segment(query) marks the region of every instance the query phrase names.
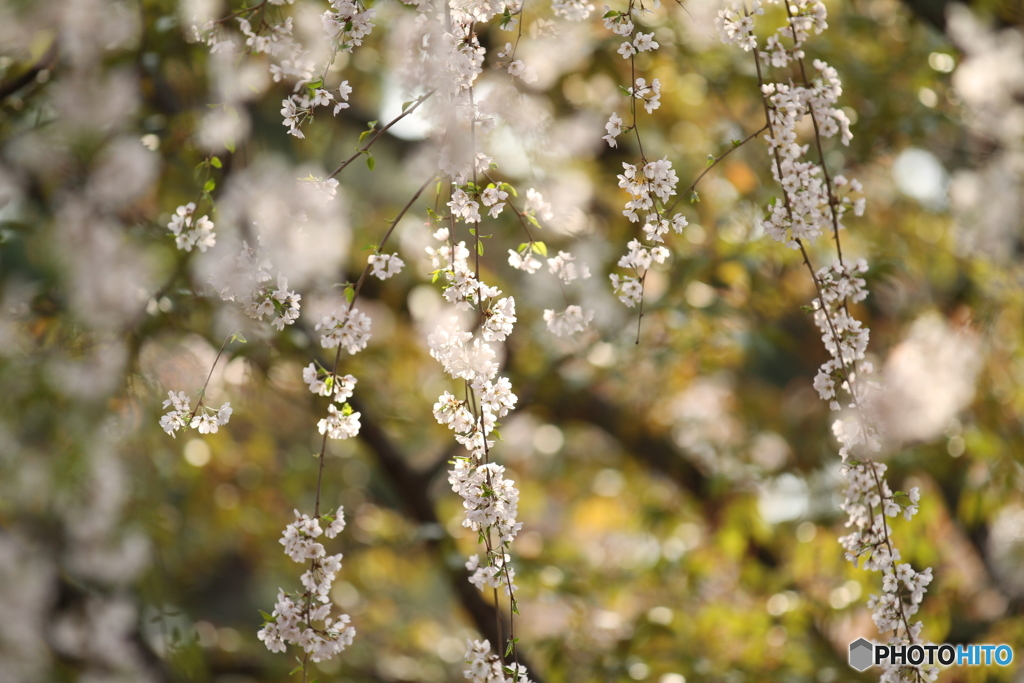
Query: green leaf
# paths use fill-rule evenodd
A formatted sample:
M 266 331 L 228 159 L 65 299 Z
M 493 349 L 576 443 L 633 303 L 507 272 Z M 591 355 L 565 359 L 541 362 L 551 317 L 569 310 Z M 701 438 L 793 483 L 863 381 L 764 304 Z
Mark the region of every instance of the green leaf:
M 629 89 L 624 86 L 620 84 L 618 87 L 623 93 L 624 94 L 631 97 L 631 93 Z
M 716 160 L 714 156 L 710 154 L 708 154 L 706 162 L 706 167 L 710 167 L 714 164 Z
M 484 252 L 484 247 L 483 242 L 478 241 L 477 244 L 477 251 L 478 255 L 483 256 Z
M 700 200 L 698 193 L 694 190 L 691 195 L 690 200 L 691 203 L 698 203 Z
M 372 172 L 375 168 L 375 160 L 372 155 L 368 155 L 366 159 L 366 164 L 368 168 Z
M 614 10 L 610 10 L 604 14 L 602 18 L 608 18 L 615 17 L 620 15 L 620 12 Z
M 519 253 L 521 253 L 531 245 L 528 243 L 521 243 L 518 247 L 516 251 Z
M 359 137 L 358 142 L 360 144 L 370 135 L 375 131 L 372 128 L 362 132 Z
M 288 676 L 292 676 L 294 675 L 300 671 L 302 671 L 304 667 L 303 663 L 299 662 L 301 663 L 293 669 L 293 670 L 289 672 Z
M 405 113 L 408 108 L 413 105 L 416 101 L 417 100 L 412 100 L 410 101 L 402 102 L 401 113 Z
M 261 610 L 258 610 L 260 614 L 267 622 L 271 622 L 275 621 L 274 617 L 271 615 Z
M 742 143 L 742 141 L 733 139 L 731 142 L 733 148 L 739 147 Z
M 541 241 L 538 241 L 533 243 L 532 247 L 533 251 L 547 258 L 548 252 L 545 243 Z
M 432 276 L 431 283 L 436 283 L 436 282 L 439 277 L 441 271 L 440 269 L 432 272 Z
M 247 343 L 247 341 L 240 332 L 233 333 L 230 341 L 233 342 L 238 341 L 242 343 Z
M 351 304 L 355 296 L 355 292 L 354 288 L 350 285 L 345 288 L 344 293 L 347 302 Z
M 216 187 L 216 182 L 213 178 L 209 178 L 205 183 L 203 187 L 203 192 L 212 192 Z
M 374 251 L 378 250 L 376 245 L 372 243 L 368 243 L 361 249 L 364 251 L 370 250 Z
M 215 168 L 222 169 L 222 163 L 219 157 L 213 156 L 210 160 L 210 164 Z
M 236 146 L 234 142 L 235 141 L 227 141 L 224 143 L 225 147 L 230 153 L 234 154 L 236 150 Z

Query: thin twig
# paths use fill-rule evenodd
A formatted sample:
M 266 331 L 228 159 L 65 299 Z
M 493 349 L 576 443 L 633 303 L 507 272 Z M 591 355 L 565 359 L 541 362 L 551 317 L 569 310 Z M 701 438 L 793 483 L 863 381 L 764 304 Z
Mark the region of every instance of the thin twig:
M 332 178 L 336 176 L 362 154 L 366 153 L 373 144 L 389 129 L 414 111 L 425 101 L 434 94 L 435 90 L 432 90 L 415 99 L 412 104 L 378 131 L 372 138 L 363 145 L 351 156 L 341 163 L 342 164 L 327 177 Z
M 731 153 L 768 129 L 770 125 L 766 124 L 737 143 L 735 143 L 723 153 L 717 157 L 704 169 L 685 191 L 677 195 L 677 199 L 667 208 L 665 209 L 665 213 L 671 213 L 677 204 L 685 197 L 689 195 L 693 192 L 700 180 Z

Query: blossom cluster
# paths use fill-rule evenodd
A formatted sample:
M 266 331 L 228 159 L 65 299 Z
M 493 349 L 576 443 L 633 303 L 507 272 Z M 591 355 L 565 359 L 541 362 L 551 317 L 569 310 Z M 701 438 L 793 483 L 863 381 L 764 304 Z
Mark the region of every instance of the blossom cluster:
M 254 28 L 251 17 L 262 8 L 263 3 L 233 15 L 236 21 L 247 51 L 254 55 L 263 54 L 270 58 L 269 72 L 274 82 L 293 82 L 293 93 L 282 101 L 281 115 L 290 135 L 300 138 L 304 137 L 301 127 L 304 122 L 312 117 L 317 107 L 333 106 L 333 116 L 349 107 L 348 100 L 352 90 L 347 81 L 343 81 L 335 88 L 324 87 L 327 70 L 339 52 L 351 52 L 375 28 L 371 20 L 376 12 L 350 0 L 331 0 L 331 8 L 325 11 L 321 17 L 323 35 L 329 46 L 330 57 L 328 63 L 323 65 L 323 77 L 316 77 L 317 64 L 306 47 L 295 36 L 294 17 L 284 16 L 276 22 L 269 20 L 267 12 L 260 12 L 258 24 Z M 212 53 L 236 51 L 239 47 L 224 27 L 226 19 L 216 22 L 210 22 L 201 28 L 193 26 L 193 37 L 206 43 Z M 271 0 L 270 4 L 283 5 L 285 0 Z
M 303 379 L 312 393 L 331 397 L 333 402 L 328 406 L 329 415 L 318 422 L 318 431 L 333 439 L 345 439 L 357 436 L 360 428 L 360 413 L 353 410 L 346 400 L 352 396 L 357 379 L 351 375 L 339 376 L 312 363 L 303 370 Z
M 618 175 L 618 183 L 630 196 L 622 213 L 632 222 L 639 222 L 643 214 L 643 229 L 646 244 L 635 238 L 627 244 L 628 251 L 617 262 L 618 267 L 630 270 L 625 276 L 614 272 L 609 275 L 614 293 L 626 306 L 633 307 L 642 302 L 646 272 L 654 263 L 661 264 L 667 260 L 670 251 L 664 245 L 664 236 L 670 229 L 679 233 L 687 224 L 686 218 L 678 212 L 670 218 L 665 215 L 669 199 L 675 194 L 678 178 L 667 157 L 652 162 L 643 157 L 640 166 L 623 162 L 623 173 Z M 617 35 L 626 38 L 617 51 L 623 58 L 633 60 L 637 53 L 656 50 L 661 46 L 653 38 L 654 32 L 646 34 L 637 30 L 631 15 L 651 11 L 631 3 L 629 12 L 605 11 L 604 26 Z M 649 84 L 644 77 L 636 77 L 632 86 L 624 90 L 632 99 L 633 122 L 625 127 L 623 119 L 614 111 L 605 126 L 606 134 L 602 138 L 613 148 L 618 146 L 618 137 L 625 131 L 636 130 L 639 140 L 636 118 L 636 102 L 640 101 L 649 115 L 660 106 L 661 84 L 656 77 Z
M 564 311 L 556 311 L 552 309 L 544 309 L 543 318 L 549 330 L 558 337 L 570 336 L 576 333 L 585 331 L 591 323 L 594 314 L 593 310 L 584 309 L 577 305 L 568 305 Z
M 867 271 L 867 262 L 860 258 L 851 268 L 838 259 L 834 259 L 831 266 L 819 269 L 816 274 L 822 296 L 813 300 L 814 319 L 830 357 L 822 364 L 814 381 L 814 386 L 822 400 L 828 401 L 832 410 L 839 410 L 840 406 L 837 400 L 837 389 L 841 387 L 850 395 L 852 402 L 848 407 L 854 408 L 871 400 L 865 392 L 874 389 L 875 385 L 863 379 L 873 372 L 872 364 L 865 359 L 869 336 L 869 330 L 850 314 L 847 304 L 860 302 L 866 298 L 865 280 L 859 276 Z M 846 379 L 847 368 L 856 365 L 862 380 L 851 384 Z M 841 454 L 845 458 L 854 444 L 843 440 Z M 856 438 L 856 433 L 849 438 Z
M 499 657 L 491 651 L 491 647 L 488 640 L 479 641 L 470 639 L 467 643 L 465 660 L 468 667 L 463 675 L 473 683 L 530 683 L 526 667 L 517 663 L 511 663 L 507 667 L 503 665 Z
M 613 273 L 609 276 L 615 293 L 624 304 L 632 308 L 642 300 L 643 282 L 647 271 L 654 263 L 663 264 L 671 253 L 664 244 L 664 235 L 672 230 L 679 234 L 688 223 L 683 214 L 677 213 L 670 218 L 666 217 L 663 207 L 675 193 L 678 179 L 670 161 L 664 159 L 648 162 L 639 169 L 633 164 L 623 163 L 624 172 L 618 176 L 619 186 L 627 191 L 630 197 L 622 213 L 632 222 L 639 222 L 642 213 L 645 219 L 642 227 L 646 244 L 635 238 L 627 244 L 628 251 L 616 263 L 621 268 L 629 269 L 633 273 L 625 276 Z
M 807 158 L 810 145 L 798 142 L 797 128 L 805 118 L 811 117 L 820 152 L 820 139 L 839 135 L 842 143 L 847 146 L 852 138 L 849 116 L 836 104 L 843 90 L 837 72 L 824 61 L 815 59 L 812 64 L 817 76 L 804 83 L 765 82 L 760 89 L 768 107 L 768 132 L 764 135 L 773 158 L 772 173 L 785 192 L 782 201 L 773 202 L 760 226 L 769 236 L 797 250 L 800 241 L 813 243 L 826 225 L 837 231 L 843 227 L 842 218 L 850 207 L 858 217 L 864 212 L 864 199 L 852 199 L 850 193 L 859 193 L 862 188 L 855 179 L 849 183 L 841 176 L 830 179 L 823 164 Z M 821 33 L 827 26 L 825 5 L 818 0 L 799 0 L 788 4 L 789 21 L 766 40 L 765 50 L 759 50 L 753 33 L 754 17 L 764 14 L 764 7 L 755 0 L 749 13 L 727 8 L 719 12 L 717 23 L 722 41 L 757 53 L 757 58 L 779 69 L 799 60 L 802 74 L 803 45 L 811 33 Z M 838 193 L 842 187 L 848 191 L 841 198 Z
M 371 267 L 371 274 L 381 280 L 385 280 L 401 272 L 405 262 L 396 254 L 375 253 L 368 256 L 368 263 Z
M 283 330 L 285 326 L 294 324 L 299 318 L 301 307 L 301 295 L 288 288 L 288 279 L 278 272 L 275 287 L 271 273 L 273 266 L 269 258 L 265 256 L 261 246 L 253 248 L 245 241 L 235 261 L 216 270 L 210 281 L 222 300 L 240 302 L 247 317 L 260 321 L 269 316 L 273 316 L 271 324 L 279 330 Z
M 516 59 L 514 48 L 512 43 L 506 43 L 503 50 L 496 53 L 499 60 L 497 66 L 506 68 L 509 74 L 514 77 L 519 78 L 525 83 L 528 84 L 538 81 L 538 77 L 536 69 L 525 64 L 522 59 Z
M 321 347 L 326 348 L 336 348 L 340 345 L 350 354 L 354 354 L 365 348 L 371 336 L 371 319 L 356 308 L 350 308 L 339 317 L 337 313 L 326 314 L 315 327 L 316 330 L 325 330 L 321 335 Z
M 887 518 L 901 516 L 909 521 L 919 510 L 920 491 L 915 487 L 907 493 L 892 491 L 885 476 L 887 465 L 865 458 L 857 459 L 857 453 L 876 453 L 882 450 L 882 442 L 878 427 L 867 417 L 880 394 L 880 385 L 871 379 L 874 367 L 865 357 L 870 332 L 849 312 L 849 304 L 861 301 L 867 296 L 863 275 L 867 270 L 867 262 L 859 258 L 852 266 L 836 258 L 831 265 L 814 273 L 822 295 L 813 301 L 814 318 L 830 357 L 821 365 L 813 385 L 833 411 L 850 410 L 833 423 L 833 432 L 839 443 L 845 481 L 844 499 L 840 506 L 847 516 L 846 527 L 852 531 L 839 539 L 848 561 L 867 570 L 882 572 L 882 595 L 872 595 L 868 603 L 875 625 L 881 633 L 891 632 L 890 646 L 918 643 L 923 623 L 909 621 L 918 611 L 926 589 L 932 579 L 931 567 L 918 572 L 906 563 L 900 563 L 901 553 L 893 543 Z M 933 680 L 938 670 L 891 667 L 882 676 L 882 681 L 916 680 L 918 676 Z M 840 395 L 848 398 L 845 406 L 840 403 Z
M 342 554 L 328 555 L 322 545 L 315 540 L 323 533 L 328 538 L 334 538 L 344 527 L 343 509 L 339 507 L 335 515 L 315 515 L 311 518 L 296 511 L 296 520 L 287 526 L 281 540 L 287 555 L 295 562 L 310 561 L 310 567 L 300 578 L 305 591 L 296 595 L 280 589 L 273 614 L 265 616 L 266 621 L 258 636 L 271 651 L 283 652 L 290 643 L 302 648 L 313 663 L 329 659 L 350 645 L 355 634 L 347 614 L 331 617 L 330 589 L 341 566 Z M 303 369 L 303 379 L 311 393 L 332 398 L 328 408 L 328 415 L 317 423 L 319 433 L 330 439 L 348 439 L 358 435 L 360 428 L 360 413 L 353 410 L 347 400 L 353 395 L 357 380 L 354 376 L 326 369 L 314 362 Z M 316 329 L 325 329 L 321 336 L 321 346 L 356 353 L 364 348 L 370 336 L 370 319 L 352 306 L 339 317 L 335 312 L 323 317 Z M 320 520 L 328 522 L 327 528 L 321 531 Z M 321 450 L 321 468 L 324 454 Z
M 460 310 L 468 310 L 487 300 L 494 300 L 491 305 L 484 307 L 483 341 L 504 341 L 515 320 L 515 303 L 512 297 L 497 299 L 501 292 L 478 281 L 468 262 L 470 251 L 465 242 L 451 243 L 449 228 L 441 228 L 432 235 L 442 245 L 425 249 L 436 273 L 444 273 L 447 280 L 444 296 Z M 464 187 L 456 187 L 448 204 L 453 216 L 464 222 L 475 224 L 481 220 L 480 206 L 490 207 L 489 215 L 496 218 L 507 203 L 509 192 L 514 190 L 506 184 L 490 185 L 482 190 L 471 182 Z M 584 311 L 578 306 L 570 306 L 564 313 L 546 309 L 544 316 L 550 330 L 558 336 L 568 335 L 585 330 L 593 315 L 592 311 Z M 565 284 L 591 277 L 587 264 L 576 264 L 573 254 L 560 250 L 555 257 L 545 259 L 549 271 Z M 523 243 L 517 250 L 509 250 L 508 262 L 511 267 L 532 274 L 541 268 L 542 263 L 534 254 L 546 255 L 546 246 L 539 242 Z M 537 221 L 538 217 L 548 220 L 552 217 L 550 206 L 539 192 L 530 187 L 523 212 L 512 209 L 528 220 Z
M 885 478 L 886 466 L 869 458 L 883 448 L 876 423 L 869 418 L 879 385 L 870 379 L 873 369 L 866 356 L 870 331 L 852 315 L 850 304 L 865 300 L 867 263 L 861 258 L 851 265 L 843 260 L 839 242 L 843 216 L 851 208 L 858 217 L 864 210 L 864 199 L 849 196 L 862 191 L 860 185 L 841 176 L 830 177 L 822 158 L 816 161 L 806 157 L 812 145 L 799 140 L 799 123 L 810 117 L 819 156 L 822 138 L 838 136 L 845 146 L 851 139 L 848 117 L 837 105 L 842 89 L 836 70 L 819 60 L 814 61 L 815 78 L 801 82 L 762 82 L 761 91 L 768 114 L 766 135 L 774 176 L 783 189 L 783 198 L 773 201 L 761 226 L 768 236 L 802 252 L 819 294 L 811 308 L 829 358 L 820 367 L 813 386 L 834 411 L 848 411 L 833 422 L 833 432 L 839 442 L 845 482 L 843 510 L 847 515 L 846 527 L 852 531 L 840 539 L 848 560 L 883 575 L 881 596 L 872 595 L 868 603 L 880 633 L 890 633 L 889 645 L 901 645 L 919 642 L 922 623 L 909 621 L 916 614 L 932 575 L 930 568 L 919 572 L 900 560 L 900 550 L 894 546 L 887 518 L 902 515 L 908 520 L 918 511 L 919 491 L 893 492 Z M 760 2 L 754 0 L 751 10 L 725 9 L 719 12 L 718 26 L 722 42 L 733 44 L 780 69 L 795 63 L 803 75 L 804 41 L 827 27 L 825 6 L 819 0 L 791 0 L 786 8 L 789 21 L 768 38 L 762 51 L 754 34 L 755 17 L 765 14 Z M 807 249 L 826 230 L 835 236 L 838 257 L 828 267 L 812 270 Z M 907 665 L 884 669 L 882 683 L 936 678 L 936 668 Z
M 784 198 L 769 207 L 769 215 L 760 225 L 769 236 L 796 249 L 800 239 L 812 244 L 821 233 L 824 225 L 841 230 L 844 213 L 851 207 L 859 217 L 864 211 L 864 199 L 853 200 L 847 193 L 840 198 L 836 192 L 847 184 L 845 178 L 837 176 L 833 186 L 821 164 L 806 157 L 810 145 L 798 143 L 796 128 L 805 117 L 812 117 L 820 137 L 827 138 L 839 134 L 844 145 L 852 138 L 847 115 L 835 105 L 842 90 L 835 70 L 819 59 L 812 63 L 819 76 L 807 86 L 778 83 L 766 83 L 761 90 L 769 105 L 770 128 L 765 138 L 773 155 L 773 175 L 783 188 Z M 849 189 L 856 193 L 861 190 L 860 184 L 854 180 L 849 183 Z
M 547 260 L 548 268 L 550 272 L 558 277 L 564 284 L 569 284 L 578 278 L 583 279 L 589 278 L 591 274 L 589 268 L 586 264 L 577 265 L 575 261 L 575 257 L 570 253 L 560 250 L 556 256 Z
M 338 52 L 351 53 L 354 47 L 360 46 L 364 38 L 372 32 L 374 25 L 371 21 L 376 10 L 364 8 L 361 3 L 350 0 L 331 0 L 331 9 L 325 11 L 321 17 L 324 33 L 331 47 L 331 57 L 321 78 L 314 80 L 312 67 L 291 74 L 296 78 L 293 95 L 282 101 L 281 115 L 290 135 L 301 138 L 305 137 L 300 128 L 305 119 L 312 118 L 314 109 L 319 106 L 333 106 L 334 116 L 347 107 L 352 90 L 347 81 L 342 81 L 334 91 L 323 87 L 328 67 Z M 307 61 L 304 54 L 294 53 L 290 62 Z M 280 80 L 275 72 L 275 80 Z
M 428 249 L 428 254 L 446 279 L 444 297 L 458 310 L 477 310 L 479 322 L 474 330 L 464 330 L 455 316 L 428 336 L 431 357 L 440 362 L 448 375 L 464 383 L 463 399 L 445 390 L 432 408 L 435 419 L 453 431 L 457 441 L 467 449 L 469 455 L 457 457 L 449 474 L 449 481 L 454 491 L 462 497 L 465 514 L 463 525 L 478 532 L 487 547 L 484 558 L 474 555 L 467 563 L 471 582 L 479 588 L 503 586 L 511 595 L 514 575 L 507 550 L 522 525 L 516 521 L 519 494 L 512 481 L 504 477 L 504 468 L 489 461 L 489 450 L 495 444 L 492 435 L 498 421 L 514 409 L 517 399 L 509 379 L 498 375 L 500 368 L 493 343 L 505 341 L 517 320 L 514 297 L 502 297 L 499 289 L 483 282 L 468 262 L 469 250 L 463 241 L 453 244 L 449 228 L 441 228 L 433 234 L 442 246 Z M 449 205 L 455 215 L 478 226 L 479 214 L 474 214 L 469 204 L 472 200 L 456 196 L 456 189 Z
M 353 48 L 361 45 L 364 38 L 370 34 L 375 25 L 370 21 L 374 18 L 375 10 L 371 8 L 364 8 L 361 3 L 350 0 L 331 0 L 331 9 L 324 12 L 322 19 L 324 31 L 340 52 L 352 52 Z
M 168 391 L 168 400 L 163 401 L 163 409 L 172 408 L 170 412 L 166 413 L 160 420 L 160 425 L 166 433 L 175 438 L 178 431 L 187 428 L 197 429 L 201 434 L 216 433 L 220 426 L 226 425 L 229 421 L 233 410 L 227 402 L 215 411 L 207 407 L 201 400 L 194 410 L 190 407 L 191 399 L 183 392 Z
M 282 100 L 282 106 L 280 113 L 283 118 L 283 123 L 288 129 L 289 134 L 299 138 L 305 137 L 300 127 L 303 123 L 314 116 L 314 110 L 319 106 L 330 106 L 333 102 L 333 115 L 337 116 L 340 111 L 349 107 L 348 100 L 352 90 L 347 81 L 343 81 L 337 89 L 333 91 L 321 87 L 309 86 L 295 92 L 286 99 Z
M 214 224 L 206 214 L 194 220 L 196 206 L 194 202 L 190 202 L 177 208 L 167 228 L 175 238 L 176 247 L 180 250 L 190 252 L 194 246 L 203 252 L 216 245 L 216 235 L 214 231 Z
M 470 458 L 456 458 L 453 468 L 449 474 L 449 482 L 456 493 L 462 497 L 465 516 L 462 525 L 474 531 L 486 533 L 492 529 L 497 535 L 497 543 L 506 548 L 514 539 L 523 524 L 517 521 L 519 492 L 514 485 L 514 481 L 504 478 L 505 467 L 492 463 L 474 466 Z M 503 552 L 490 552 L 485 556 L 482 567 L 479 555 L 472 555 L 466 563 L 467 569 L 472 573 L 469 579 L 478 589 L 504 587 L 511 594 L 515 573 L 510 563 L 511 557 Z
M 330 539 L 335 538 L 345 527 L 343 508 L 339 507 L 334 515 L 310 518 L 295 511 L 295 521 L 287 526 L 280 540 L 289 558 L 298 563 L 310 562 L 310 567 L 300 578 L 305 591 L 291 594 L 280 588 L 273 613 L 264 616 L 265 622 L 257 634 L 271 652 L 284 652 L 289 644 L 300 647 L 313 662 L 325 661 L 339 653 L 352 643 L 355 633 L 348 614 L 331 616 L 332 607 L 330 592 L 341 566 L 342 554 L 328 555 L 323 545 L 315 539 L 323 535 Z M 327 522 L 326 528 L 321 528 L 321 521 Z

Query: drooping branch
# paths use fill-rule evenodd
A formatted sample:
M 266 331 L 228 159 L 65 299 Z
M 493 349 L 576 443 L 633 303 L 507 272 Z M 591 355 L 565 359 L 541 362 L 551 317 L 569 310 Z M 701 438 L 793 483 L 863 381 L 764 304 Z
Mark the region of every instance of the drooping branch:
M 434 503 L 429 494 L 430 479 L 433 472 L 420 472 L 409 465 L 406 457 L 373 416 L 374 411 L 354 397 L 348 401 L 361 415 L 361 427 L 358 437 L 367 447 L 392 487 L 407 516 L 421 526 L 443 529 Z M 504 645 L 498 632 L 497 619 L 507 622 L 496 606 L 487 603 L 476 588 L 468 582 L 468 571 L 448 567 L 447 558 L 456 552 L 451 539 L 445 533 L 442 537 L 431 536 L 426 539 L 426 544 L 436 558 L 437 566 L 445 568 L 455 595 L 479 632 L 492 643 L 492 647 L 503 649 Z M 518 661 L 529 670 L 531 680 L 537 683 L 544 683 L 543 678 L 520 651 Z

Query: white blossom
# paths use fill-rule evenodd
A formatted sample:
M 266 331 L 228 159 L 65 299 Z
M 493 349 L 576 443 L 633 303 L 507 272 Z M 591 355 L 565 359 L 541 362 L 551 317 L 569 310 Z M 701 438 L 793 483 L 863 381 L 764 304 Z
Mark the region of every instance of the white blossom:
M 357 308 L 353 308 L 339 318 L 335 312 L 324 316 L 314 329 L 324 330 L 321 336 L 321 347 L 326 348 L 334 348 L 340 345 L 351 354 L 355 354 L 365 348 L 370 337 L 371 320 Z
M 172 437 L 176 437 L 177 432 L 187 427 L 196 429 L 202 434 L 217 433 L 220 426 L 228 424 L 233 410 L 229 403 L 224 403 L 216 412 L 201 402 L 194 411 L 190 408 L 191 400 L 184 392 L 169 391 L 167 400 L 163 402 L 163 409 L 171 407 L 171 411 L 165 414 L 160 420 L 160 427 Z
M 188 252 L 197 247 L 202 253 L 216 245 L 216 238 L 213 222 L 205 215 L 193 220 L 196 207 L 195 203 L 190 202 L 177 208 L 167 228 L 175 238 L 176 248 Z
M 500 188 L 488 187 L 482 192 L 481 201 L 485 207 L 490 207 L 488 214 L 492 217 L 496 218 L 504 208 L 508 193 Z
M 585 264 L 581 264 L 578 268 L 573 257 L 569 252 L 559 251 L 556 256 L 547 260 L 548 268 L 550 272 L 558 277 L 563 283 L 568 284 L 579 278 L 586 279 L 590 277 L 589 267 Z
M 329 417 L 320 420 L 317 426 L 320 433 L 325 434 L 332 439 L 348 439 L 358 435 L 360 428 L 360 413 L 351 411 L 346 403 L 340 411 L 335 404 L 331 403 L 328 407 Z
M 531 249 L 528 247 L 521 252 L 510 249 L 508 261 L 509 265 L 519 270 L 522 270 L 530 274 L 534 273 L 541 267 L 541 263 L 533 254 Z
M 464 221 L 470 223 L 480 223 L 479 203 L 475 200 L 462 188 L 458 188 L 453 193 L 448 205 L 454 215 Z
M 622 133 L 622 125 L 623 121 L 614 111 L 610 116 L 608 122 L 605 124 L 606 134 L 603 138 L 612 148 L 617 148 L 617 142 L 616 138 Z
M 295 511 L 295 520 L 285 528 L 280 542 L 289 558 L 298 563 L 311 562 L 310 568 L 301 575 L 300 581 L 306 591 L 299 594 L 290 594 L 280 588 L 274 610 L 256 635 L 271 652 L 285 652 L 288 645 L 298 646 L 315 662 L 323 661 L 337 655 L 352 643 L 356 632 L 350 625 L 350 617 L 344 613 L 332 618 L 331 589 L 341 566 L 342 554 L 328 555 L 323 545 L 315 540 L 322 535 L 332 539 L 345 528 L 343 507 L 339 507 L 330 520 L 325 531 L 320 527 L 320 518 L 312 518 Z
M 396 254 L 371 254 L 368 258 L 368 262 L 372 268 L 371 274 L 382 280 L 387 279 L 399 273 L 404 265 L 404 261 Z
M 546 309 L 542 315 L 549 330 L 558 337 L 567 336 L 586 330 L 595 313 L 591 310 L 584 311 L 579 305 L 569 305 L 564 311 L 560 312 Z

